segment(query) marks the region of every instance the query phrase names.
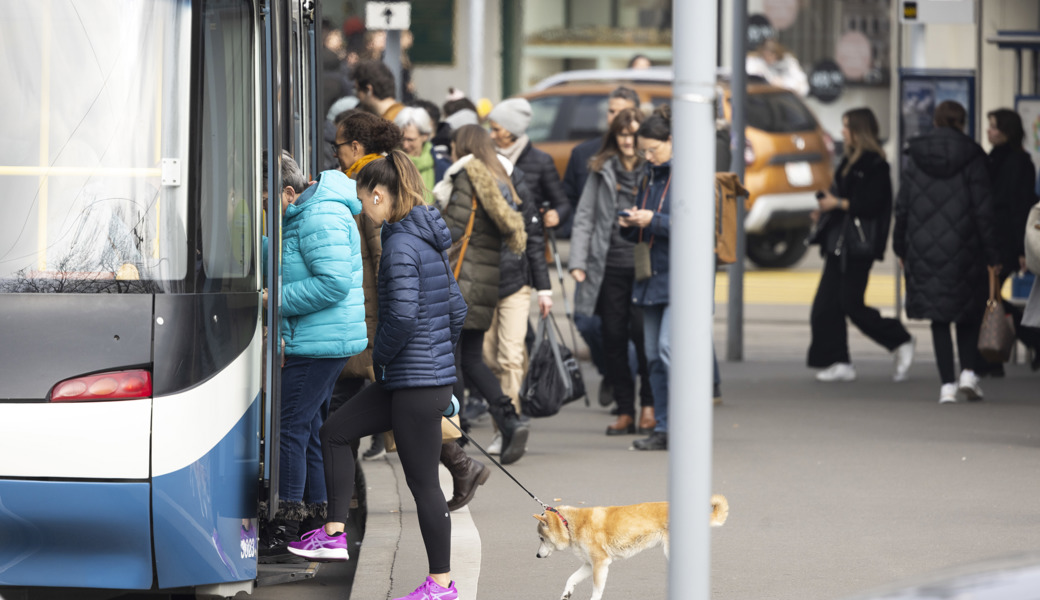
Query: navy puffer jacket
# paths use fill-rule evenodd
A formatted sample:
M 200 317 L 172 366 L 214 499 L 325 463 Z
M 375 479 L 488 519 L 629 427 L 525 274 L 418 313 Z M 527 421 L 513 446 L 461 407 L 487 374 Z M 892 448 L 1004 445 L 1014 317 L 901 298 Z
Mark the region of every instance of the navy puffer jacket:
M 656 212 L 647 228 L 628 227 L 620 230 L 622 237 L 636 243 L 640 241 L 650 243 L 650 251 L 652 275 L 649 279 L 633 282 L 633 303 L 640 306 L 669 304 L 669 248 L 670 226 L 670 196 L 671 160 L 663 165 L 655 166 L 647 162 L 644 166 L 646 171 L 637 199 L 638 207 Z
M 451 246 L 451 235 L 437 208 L 425 206 L 414 207 L 405 218 L 395 223 L 384 223 L 382 227 L 382 253 L 378 277 L 378 325 L 373 348 L 373 358 L 377 379 L 387 390 L 452 385 L 456 380 L 454 349 L 466 317 L 466 303 L 453 276 L 449 273 L 446 251 Z

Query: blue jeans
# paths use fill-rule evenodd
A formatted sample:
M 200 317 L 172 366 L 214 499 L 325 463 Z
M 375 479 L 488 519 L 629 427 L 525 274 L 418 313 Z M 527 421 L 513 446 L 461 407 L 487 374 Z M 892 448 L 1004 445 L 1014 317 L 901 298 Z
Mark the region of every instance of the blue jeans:
M 348 358 L 313 358 L 288 356 L 281 372 L 281 401 L 280 416 L 279 499 L 283 501 L 302 502 L 306 486 L 307 501 L 313 503 L 327 502 L 327 497 L 319 433 L 328 409 L 335 383 Z
M 656 421 L 655 432 L 667 432 L 668 392 L 668 376 L 670 365 L 670 314 L 669 305 L 643 306 L 645 349 L 648 363 L 650 383 L 654 398 L 654 408 Z

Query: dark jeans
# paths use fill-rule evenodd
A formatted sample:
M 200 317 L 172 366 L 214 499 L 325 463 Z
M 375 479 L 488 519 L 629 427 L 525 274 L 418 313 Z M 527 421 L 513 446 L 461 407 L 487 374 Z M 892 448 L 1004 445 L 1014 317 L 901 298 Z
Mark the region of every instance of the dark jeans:
M 282 369 L 281 384 L 279 483 L 279 498 L 283 501 L 303 502 L 305 492 L 308 502 L 321 503 L 326 501 L 326 490 L 319 436 L 319 431 L 327 414 L 333 388 L 347 358 L 312 358 L 288 356 Z
M 807 361 L 809 367 L 825 368 L 837 363 L 850 363 L 846 317 L 865 335 L 891 352 L 912 338 L 899 319 L 882 317 L 879 311 L 864 304 L 864 296 L 873 260 L 847 259 L 844 269 L 840 257 L 829 255 L 826 259 L 824 269 L 811 310 L 811 328 L 812 338 Z
M 942 383 L 953 383 L 957 381 L 954 365 L 953 342 L 951 336 L 950 323 L 932 321 L 931 327 L 934 351 Z M 976 366 L 979 327 L 982 324 L 978 321 L 956 323 L 957 344 L 961 370 L 974 370 Z
M 645 339 L 647 355 L 649 366 L 649 379 L 652 386 L 653 400 L 656 423 L 654 430 L 658 432 L 668 432 L 668 414 L 669 392 L 668 379 L 670 367 L 670 351 L 671 343 L 670 312 L 669 305 L 658 305 L 644 306 L 643 311 L 645 323 Z
M 589 349 L 591 360 L 601 376 L 606 376 L 607 370 L 603 353 L 602 320 L 600 316 L 575 314 L 573 318 L 575 326 Z M 638 375 L 638 359 L 635 344 L 629 341 L 628 348 L 628 357 L 629 365 L 633 378 Z
M 597 300 L 596 312 L 600 316 L 604 358 L 607 379 L 613 385 L 618 414 L 635 416 L 635 381 L 628 363 L 628 348 L 630 339 L 635 345 L 638 368 L 641 381 L 640 406 L 654 406 L 654 395 L 652 391 L 644 343 L 643 320 L 642 310 L 632 302 L 634 269 L 620 269 L 607 267 Z
M 442 440 L 441 417 L 452 396 L 452 386 L 413 388 L 388 391 L 379 383 L 366 387 L 331 415 L 321 430 L 325 477 L 328 484 L 328 521 L 333 522 L 347 522 L 355 478 L 355 461 L 351 447 L 359 438 L 392 430 L 402 468 L 415 501 L 420 528 L 428 557 L 430 574 L 450 572 L 451 522 L 446 500 L 440 488 L 438 472 Z

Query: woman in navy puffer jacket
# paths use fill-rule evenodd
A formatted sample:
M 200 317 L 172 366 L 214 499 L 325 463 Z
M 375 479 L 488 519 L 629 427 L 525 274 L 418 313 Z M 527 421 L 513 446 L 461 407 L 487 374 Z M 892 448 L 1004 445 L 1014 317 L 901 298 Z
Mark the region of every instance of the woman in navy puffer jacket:
M 321 432 L 329 501 L 328 522 L 289 546 L 293 553 L 313 559 L 346 560 L 348 547 L 344 530 L 354 486 L 354 458 L 350 442 L 364 436 L 393 430 L 400 460 L 415 503 L 429 563 L 429 576 L 412 597 L 458 598 L 450 577 L 451 522 L 446 500 L 439 487 L 438 470 L 442 442 L 441 416 L 453 407 L 452 388 L 456 378 L 453 348 L 459 338 L 467 312 L 466 303 L 449 269 L 446 251 L 452 245 L 449 230 L 437 210 L 424 204 L 422 177 L 406 154 L 396 149 L 387 157 L 374 160 L 358 172 L 357 184 L 365 215 L 382 226 L 382 254 L 378 276 L 378 325 L 372 352 L 377 381 L 349 400 L 328 419 Z

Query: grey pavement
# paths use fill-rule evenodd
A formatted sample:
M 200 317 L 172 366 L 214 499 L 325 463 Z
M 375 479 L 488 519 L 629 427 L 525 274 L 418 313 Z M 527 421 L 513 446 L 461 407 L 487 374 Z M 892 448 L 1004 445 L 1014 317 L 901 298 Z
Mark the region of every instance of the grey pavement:
M 746 306 L 745 361 L 721 362 L 724 402 L 714 410 L 713 491 L 727 495 L 731 508 L 728 524 L 712 531 L 711 591 L 714 599 L 832 600 L 955 565 L 1040 550 L 1040 375 L 1022 364 L 1008 365 L 1005 379 L 981 381 L 987 399 L 982 403 L 938 405 L 939 381 L 925 323 L 908 324 L 919 340 L 909 382 L 891 382 L 892 357 L 850 327 L 850 345 L 860 378 L 852 384 L 821 384 L 803 364 L 808 341 L 808 307 Z M 549 504 L 596 505 L 624 504 L 666 499 L 669 473 L 666 452 L 644 453 L 628 449 L 636 436 L 606 437 L 602 431 L 614 418 L 595 401 L 600 378 L 589 363 L 582 364 L 593 404 L 572 403 L 552 418 L 533 420 L 527 455 L 507 469 L 528 489 Z M 541 507 L 470 445 L 466 451 L 495 470 L 469 506 L 453 514 L 453 574 L 459 582 L 461 598 L 557 598 L 579 559 L 566 552 L 538 560 L 534 518 Z M 408 594 L 426 575 L 426 561 L 413 503 L 395 455 L 364 464 L 368 485 L 369 517 L 351 597 L 356 600 L 395 598 Z M 665 598 L 668 564 L 658 548 L 612 565 L 604 598 Z M 722 357 L 725 350 L 725 306 L 715 314 L 715 346 Z M 340 597 L 334 576 L 321 571 L 314 584 L 329 586 L 329 597 Z M 491 442 L 491 425 L 478 423 L 471 433 L 480 445 Z M 578 586 L 575 598 L 588 597 L 592 585 L 588 581 Z M 558 293 L 554 310 L 562 316 L 563 306 Z M 441 480 L 450 495 L 450 478 Z

